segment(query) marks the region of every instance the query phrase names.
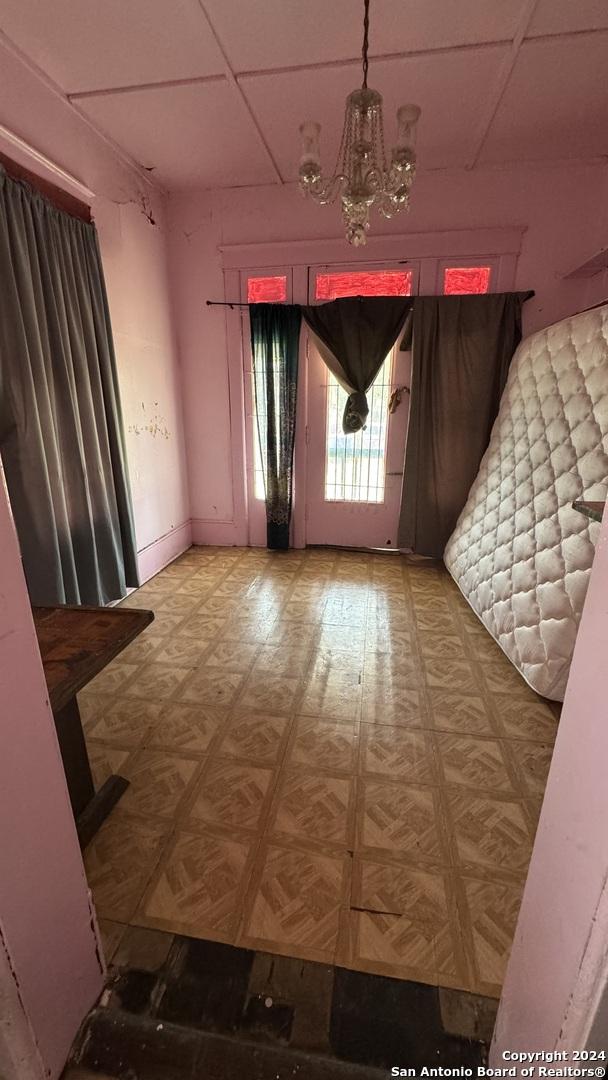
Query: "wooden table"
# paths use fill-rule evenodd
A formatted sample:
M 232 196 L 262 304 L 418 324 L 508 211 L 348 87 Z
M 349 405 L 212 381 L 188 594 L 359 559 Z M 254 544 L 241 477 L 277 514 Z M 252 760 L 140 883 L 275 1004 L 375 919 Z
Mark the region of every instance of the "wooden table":
M 70 796 L 81 846 L 85 847 L 128 786 L 128 780 L 114 774 L 95 792 L 76 694 L 132 641 L 154 618 L 153 612 L 140 609 L 76 607 L 33 607 L 33 616 Z

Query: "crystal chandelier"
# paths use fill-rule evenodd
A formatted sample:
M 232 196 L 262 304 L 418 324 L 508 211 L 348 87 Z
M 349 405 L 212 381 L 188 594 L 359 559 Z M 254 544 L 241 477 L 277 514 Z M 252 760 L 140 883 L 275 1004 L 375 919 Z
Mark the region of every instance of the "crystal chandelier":
M 369 0 L 364 0 L 363 73 L 362 89 L 354 91 L 347 97 L 343 132 L 334 175 L 327 179 L 322 176 L 319 146 L 320 125 L 312 120 L 300 125 L 302 144 L 299 175 L 300 190 L 321 205 L 333 202 L 340 194 L 347 241 L 356 246 L 365 244 L 369 227 L 369 210 L 373 204 L 384 217 L 389 218 L 404 208 L 409 210 L 409 198 L 416 168 L 415 141 L 416 126 L 421 110 L 413 104 L 401 106 L 397 112 L 398 136 L 387 167 L 384 140 L 382 95 L 367 87 L 369 19 Z

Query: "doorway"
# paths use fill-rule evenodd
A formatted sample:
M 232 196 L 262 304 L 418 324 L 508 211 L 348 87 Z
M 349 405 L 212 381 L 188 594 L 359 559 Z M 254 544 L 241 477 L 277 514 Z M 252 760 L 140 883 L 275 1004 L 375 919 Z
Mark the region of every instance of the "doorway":
M 370 412 L 365 428 L 356 434 L 343 434 L 341 421 L 347 395 L 326 365 L 305 331 L 302 336 L 300 365 L 298 423 L 305 425 L 305 438 L 296 447 L 295 478 L 297 512 L 303 523 L 304 545 L 325 545 L 368 548 L 396 548 L 409 404 L 410 354 L 400 351 L 397 342 L 387 356 L 368 393 Z M 309 267 L 307 302 L 323 302 L 345 296 L 410 295 L 418 289 L 418 267 L 398 265 L 371 264 L 349 268 Z M 256 387 L 249 340 L 243 324 L 243 365 L 247 458 L 246 479 L 250 546 L 265 545 L 264 473 L 265 433 L 256 409 Z M 289 267 L 269 270 L 244 272 L 241 279 L 241 299 L 248 301 L 292 302 L 292 277 Z

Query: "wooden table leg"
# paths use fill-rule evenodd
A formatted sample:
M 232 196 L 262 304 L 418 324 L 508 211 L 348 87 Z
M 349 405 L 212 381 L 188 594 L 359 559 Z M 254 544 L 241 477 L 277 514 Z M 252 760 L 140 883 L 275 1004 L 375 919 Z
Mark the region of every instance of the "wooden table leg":
M 117 775 L 110 776 L 96 794 L 93 781 L 80 714 L 76 697 L 74 697 L 60 710 L 54 716 L 63 763 L 72 807 L 75 818 L 81 847 L 84 848 L 92 838 L 128 786 L 128 781 Z

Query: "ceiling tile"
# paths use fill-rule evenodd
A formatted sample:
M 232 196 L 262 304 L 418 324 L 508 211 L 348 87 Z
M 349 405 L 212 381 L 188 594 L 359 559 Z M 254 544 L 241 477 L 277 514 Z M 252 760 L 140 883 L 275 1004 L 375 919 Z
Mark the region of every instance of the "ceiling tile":
M 55 0 L 51 3 L 32 0 L 2 0 L 2 29 L 12 40 L 68 93 L 217 74 L 223 72 L 223 61 L 196 0 L 110 0 Z
M 608 52 L 608 31 L 590 36 L 525 42 L 520 51 L 517 62 L 482 151 L 481 161 L 494 163 L 506 161 L 592 157 L 608 154 L 608 82 L 606 78 L 605 63 Z
M 422 168 L 460 167 L 465 164 L 472 152 L 485 101 L 507 47 L 493 46 L 472 54 L 459 52 L 387 61 L 377 61 L 370 65 L 370 86 L 383 93 L 387 152 L 396 136 L 396 111 L 399 105 L 409 102 L 417 103 L 422 109 L 419 131 L 418 155 Z M 305 119 L 316 119 L 322 124 L 321 150 L 324 169 L 333 169 L 341 135 L 346 95 L 358 85 L 358 75 L 350 69 L 336 68 L 304 73 L 280 73 L 246 77 L 239 80 L 258 120 L 285 179 L 296 179 L 300 152 L 299 126 Z
M 358 58 L 361 51 L 363 4 L 354 0 L 264 0 L 244 4 L 242 0 L 204 0 L 206 8 L 227 52 L 233 68 L 238 72 L 265 70 Z M 370 8 L 370 55 L 390 54 L 507 39 L 514 34 L 523 0 L 489 3 L 485 0 L 377 0 Z
M 608 28 L 608 5 L 607 0 L 576 0 L 576 4 L 571 0 L 540 0 L 527 33 L 528 37 Z
M 95 124 L 109 135 L 145 167 L 154 167 L 154 175 L 166 188 L 219 187 L 272 183 L 275 176 L 246 111 L 230 85 L 226 81 L 111 94 L 83 99 L 80 105 Z

